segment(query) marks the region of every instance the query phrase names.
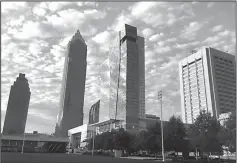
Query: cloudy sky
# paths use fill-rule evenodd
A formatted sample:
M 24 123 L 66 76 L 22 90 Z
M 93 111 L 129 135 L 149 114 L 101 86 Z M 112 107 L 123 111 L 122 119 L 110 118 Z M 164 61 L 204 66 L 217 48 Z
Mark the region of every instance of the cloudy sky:
M 88 59 L 86 88 L 84 112 L 85 116 L 84 123 L 88 122 L 88 111 L 90 107 L 97 99 L 95 92 L 98 92 L 97 81 L 98 67 L 108 56 L 108 50 L 111 39 L 113 39 L 115 31 L 119 31 L 125 23 L 138 27 L 138 34 L 145 37 L 146 93 L 146 112 L 150 114 L 155 114 L 159 116 L 159 110 L 157 100 L 157 90 L 164 90 L 164 103 L 163 101 L 164 118 L 167 119 L 172 115 L 181 115 L 179 88 L 178 65 L 179 60 L 187 56 L 192 49 L 197 49 L 203 46 L 209 46 L 235 54 L 235 11 L 234 3 L 221 2 L 217 3 L 169 3 L 159 2 L 119 3 L 111 2 L 101 3 L 84 2 L 72 3 L 68 2 L 16 3 L 4 2 L 1 6 L 2 15 L 1 20 L 1 41 L 2 45 L 1 72 L 1 124 L 3 125 L 5 116 L 10 88 L 19 73 L 25 73 L 29 81 L 31 92 L 31 97 L 26 128 L 27 133 L 36 130 L 40 132 L 52 133 L 55 127 L 56 117 L 59 107 L 59 99 L 66 44 L 78 28 L 88 45 Z M 101 108 L 100 120 L 105 120 L 108 115 L 108 108 Z

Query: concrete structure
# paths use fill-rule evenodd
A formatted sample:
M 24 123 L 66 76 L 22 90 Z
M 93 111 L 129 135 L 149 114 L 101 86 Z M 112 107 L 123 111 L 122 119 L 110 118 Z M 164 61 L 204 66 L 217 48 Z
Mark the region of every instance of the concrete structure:
M 151 126 L 155 125 L 156 122 L 160 122 L 160 117 L 158 117 L 155 115 L 150 114 L 146 114 L 146 117 L 140 120 L 144 121 L 145 125 L 146 125 L 146 129 Z
M 120 121 L 112 119 L 108 120 L 92 124 L 85 124 L 69 130 L 68 133 L 68 134 L 70 138 L 70 143 L 73 149 L 86 146 L 88 142 L 86 141 L 91 138 L 92 138 L 94 131 L 94 135 L 102 134 L 102 133 L 110 131 L 113 129 L 118 129 L 119 127 L 118 128 Z
M 193 123 L 199 114 L 200 110 L 205 110 L 209 112 L 217 119 L 219 119 L 219 115 L 221 114 L 230 112 L 236 109 L 236 69 L 235 56 L 212 48 L 204 47 L 195 53 L 184 59 L 180 61 L 179 65 L 180 79 L 181 104 L 182 108 L 182 118 L 184 123 Z
M 25 129 L 27 117 L 29 105 L 30 97 L 31 94 L 29 86 L 28 81 L 25 77 L 25 74 L 20 73 L 19 76 L 11 87 L 6 114 L 5 116 L 5 120 L 3 128 L 3 134 L 23 134 L 25 131 Z
M 110 80 L 110 92 L 109 100 L 110 116 L 111 119 L 116 119 L 122 121 L 122 127 L 125 129 L 134 129 L 145 128 L 145 123 L 139 119 L 145 118 L 145 72 L 144 49 L 144 38 L 137 35 L 137 28 L 129 25 L 125 24 L 124 29 L 118 33 L 112 44 L 110 48 L 109 60 Z
M 58 113 L 55 135 L 68 136 L 68 130 L 74 128 L 83 124 L 83 119 L 84 113 L 83 115 L 84 100 L 85 86 L 86 74 L 87 60 L 86 62 L 87 54 L 87 46 L 79 31 L 77 31 L 68 44 L 68 52 L 65 58 L 65 63 L 64 68 L 62 85 L 60 103 L 60 112 Z
M 89 124 L 91 124 L 99 122 L 99 114 L 100 104 L 100 100 L 98 101 L 94 104 L 92 106 L 89 112 Z
M 87 143 L 86 140 L 90 138 L 91 138 L 91 132 L 95 131 L 92 129 L 95 129 L 88 124 L 83 124 L 85 125 L 79 126 L 69 130 L 68 133 L 69 137 L 70 145 L 73 149 L 81 147 L 85 147 Z
M 6 134 L 2 134 L 1 139 L 1 150 L 5 152 L 22 152 L 22 148 L 23 148 L 23 152 L 38 152 L 36 153 L 43 152 L 47 152 L 53 153 L 57 152 L 64 153 L 66 149 L 67 144 L 69 143 L 69 139 L 64 137 L 56 137 L 51 135 L 43 134 L 26 133 L 24 134 L 10 134 L 12 135 Z
M 70 138 L 70 143 L 71 147 L 75 149 L 80 147 L 84 147 L 88 144 L 88 140 L 92 138 L 93 138 L 93 134 L 95 135 L 99 135 L 106 132 L 110 132 L 113 130 L 117 130 L 123 125 L 123 121 L 113 119 L 109 119 L 104 121 L 92 124 L 85 124 L 81 126 L 79 126 L 68 131 L 68 134 Z M 158 122 L 159 124 L 160 122 L 160 118 L 153 115 L 147 115 L 147 118 L 141 119 L 139 119 L 145 123 L 146 123 L 146 127 L 148 127 L 154 125 Z M 129 131 L 130 133 L 134 133 L 138 132 L 142 130 L 147 130 L 144 128 L 139 128 L 139 130 L 134 127 L 134 128 L 126 130 Z M 188 124 L 184 124 L 185 128 L 188 129 L 190 125 Z M 168 122 L 169 121 L 164 121 L 164 124 L 167 124 Z

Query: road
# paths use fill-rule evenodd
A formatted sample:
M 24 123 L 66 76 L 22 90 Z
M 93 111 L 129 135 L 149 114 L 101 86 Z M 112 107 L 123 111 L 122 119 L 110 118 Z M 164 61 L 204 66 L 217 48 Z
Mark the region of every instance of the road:
M 25 154 L 17 153 L 1 153 L 1 158 L 2 163 L 100 163 L 98 162 L 107 163 L 123 163 L 121 162 L 130 163 L 150 163 L 155 161 L 147 160 L 138 160 L 122 158 L 117 158 L 102 156 L 92 156 L 86 155 L 66 154 L 52 154 L 32 153 L 23 153 Z

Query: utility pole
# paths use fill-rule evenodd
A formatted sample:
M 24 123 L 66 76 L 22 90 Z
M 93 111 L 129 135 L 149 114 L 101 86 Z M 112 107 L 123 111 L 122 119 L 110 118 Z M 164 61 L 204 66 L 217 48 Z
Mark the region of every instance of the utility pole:
M 162 144 L 162 161 L 164 162 L 165 161 L 164 152 L 164 147 L 163 132 L 163 123 L 162 108 L 162 91 L 159 91 L 158 94 L 158 100 L 160 101 L 161 113 L 161 130 Z

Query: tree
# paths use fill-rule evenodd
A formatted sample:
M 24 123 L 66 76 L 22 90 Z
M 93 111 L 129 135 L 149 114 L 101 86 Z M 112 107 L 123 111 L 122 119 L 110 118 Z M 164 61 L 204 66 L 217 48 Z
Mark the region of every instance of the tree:
M 129 151 L 130 153 L 133 152 L 138 152 L 140 150 L 147 150 L 146 140 L 147 136 L 148 136 L 147 131 L 143 130 L 141 131 L 136 134 L 131 134 L 131 138 Z
M 115 149 L 120 150 L 125 150 L 127 151 L 129 149 L 131 138 L 130 134 L 122 128 L 121 128 L 116 132 L 115 137 Z
M 222 152 L 222 144 L 220 140 L 219 142 L 218 135 L 221 129 L 220 123 L 213 117 L 212 117 L 210 113 L 205 111 L 201 111 L 200 114 L 195 121 L 195 123 L 191 125 L 188 132 L 189 138 L 193 147 L 199 150 L 202 157 L 204 152 Z
M 164 145 L 166 150 L 168 151 L 183 152 L 184 152 L 188 150 L 188 143 L 186 138 L 187 136 L 187 132 L 184 125 L 182 121 L 179 117 L 172 116 L 169 120 L 167 124 L 164 126 L 165 130 L 165 141 Z
M 230 152 L 235 152 L 236 150 L 236 112 L 234 111 L 233 113 L 232 111 L 228 119 L 224 122 L 224 126 L 222 127 L 222 131 L 220 135 L 220 139 L 221 139 L 225 147 L 226 146 Z
M 98 149 L 109 150 L 115 149 L 116 140 L 115 135 L 116 135 L 118 131 L 113 130 L 110 132 L 105 132 L 99 135 L 96 135 L 94 139 L 94 149 Z M 93 139 L 92 137 L 89 141 L 88 145 L 88 149 L 92 149 L 93 143 Z
M 156 124 L 152 126 L 148 127 L 147 134 L 147 139 L 145 143 L 146 143 L 146 147 L 150 153 L 156 153 L 160 151 L 161 151 L 161 143 L 162 145 L 161 140 L 161 129 L 160 122 L 156 122 Z

